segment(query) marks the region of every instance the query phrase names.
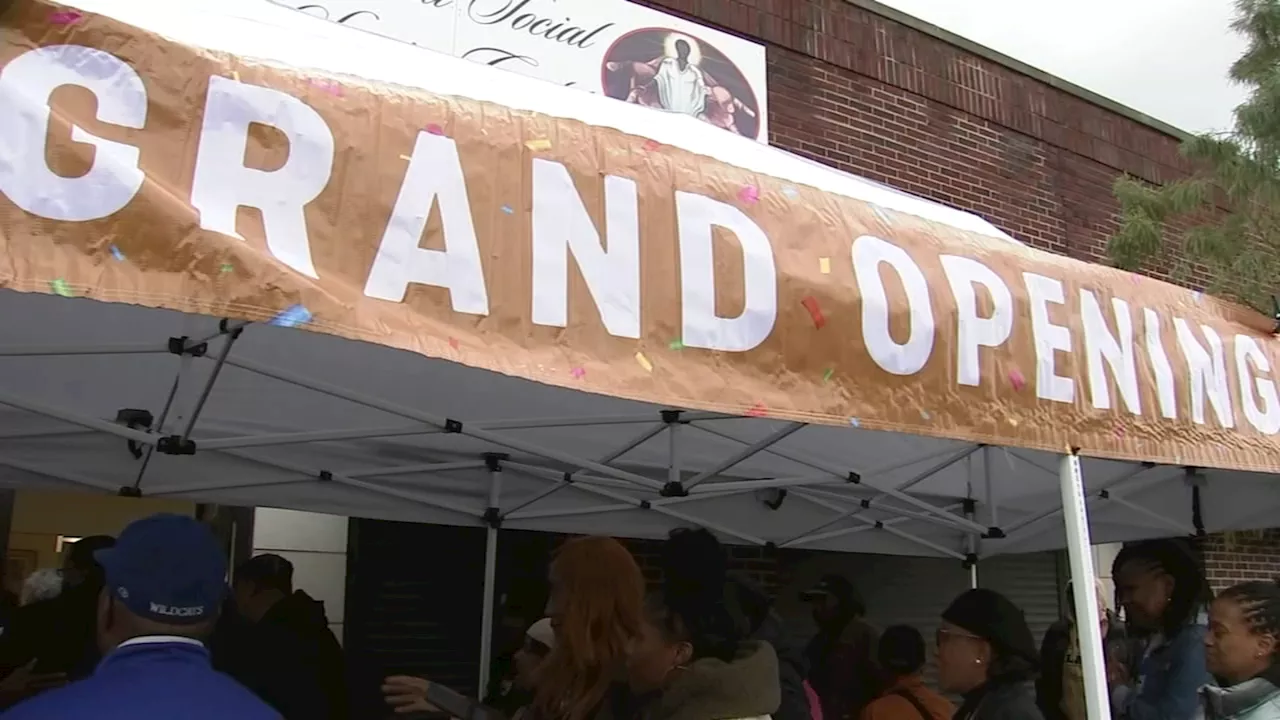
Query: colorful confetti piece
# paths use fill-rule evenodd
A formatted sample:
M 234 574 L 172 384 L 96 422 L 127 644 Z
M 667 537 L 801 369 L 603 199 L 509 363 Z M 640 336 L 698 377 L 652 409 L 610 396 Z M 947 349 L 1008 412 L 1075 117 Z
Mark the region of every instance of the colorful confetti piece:
M 501 209 L 503 213 L 510 215 L 514 213 L 514 209 L 508 205 L 502 205 Z
M 820 329 L 824 327 L 826 323 L 826 319 L 816 298 L 808 296 L 801 300 L 801 303 L 809 313 L 816 328 Z
M 647 372 L 652 372 L 654 368 L 653 365 L 643 352 L 636 352 L 635 357 L 638 364 Z
M 792 186 L 785 186 L 782 191 L 783 195 L 790 199 L 795 199 L 799 194 L 798 190 Z
M 585 376 L 586 372 L 584 368 L 579 367 L 575 367 L 571 369 L 570 374 L 576 379 L 581 379 Z
M 448 342 L 451 348 L 456 351 L 460 349 L 460 344 L 456 337 L 449 337 Z
M 83 17 L 81 13 L 73 10 L 67 10 L 53 13 L 49 16 L 49 20 L 52 24 L 59 25 L 67 25 L 76 23 Z
M 738 199 L 742 202 L 748 204 L 756 204 L 759 200 L 759 189 L 753 185 L 747 185 L 740 189 L 738 193 Z
M 860 428 L 861 424 L 859 419 L 855 417 L 849 418 L 849 423 L 852 427 L 856 428 Z
M 826 257 L 820 257 L 819 260 L 819 269 L 821 273 L 825 275 L 830 274 L 831 269 L 830 258 Z
M 269 321 L 269 324 L 282 327 L 294 327 L 305 324 L 311 321 L 312 315 L 310 311 L 300 304 L 296 304 L 281 312 Z
M 309 81 L 311 85 L 333 96 L 343 96 L 343 89 L 341 84 L 334 80 L 326 79 L 313 79 Z
M 49 283 L 51 290 L 56 294 L 65 297 L 75 297 L 74 293 L 65 280 L 58 278 Z
M 927 421 L 931 420 L 931 414 L 927 411 L 922 409 L 918 412 L 920 412 L 921 419 Z
M 1011 418 L 1013 417 L 1009 418 L 1009 424 L 1013 427 L 1017 427 L 1021 424 L 1017 418 Z
M 668 348 L 673 351 L 682 351 L 685 347 L 684 343 L 679 339 L 675 339 L 668 344 Z
M 432 123 L 425 126 L 425 131 L 430 134 L 440 136 L 444 136 L 445 132 L 443 128 L 438 124 Z
M 872 204 L 871 207 L 878 220 L 886 226 L 890 226 L 893 224 L 889 216 L 885 210 L 878 205 Z
M 110 248 L 110 252 L 114 259 L 118 261 L 124 261 L 125 257 L 122 251 L 116 246 L 112 245 Z
M 750 417 L 762 417 L 766 415 L 767 409 L 763 403 L 758 402 L 746 411 L 746 415 Z
M 823 376 L 823 383 L 829 383 L 832 378 L 834 374 L 834 368 L 829 367 L 824 371 Z
M 1025 378 L 1018 369 L 1010 370 L 1009 377 L 1008 375 L 1011 384 L 1015 390 L 1020 392 L 1025 386 L 1026 382 Z
M 402 154 L 399 156 L 401 160 L 407 161 L 411 161 L 412 157 L 408 155 Z
M 1193 294 L 1193 299 L 1196 304 L 1201 304 L 1203 300 L 1204 294 L 1202 291 L 1195 291 Z
M 527 141 L 524 143 L 527 148 L 532 151 L 542 151 L 550 149 L 552 147 L 552 143 L 546 139 L 535 139 Z
M 233 70 L 232 75 L 233 80 L 237 82 L 241 82 L 241 78 L 239 73 L 237 72 L 239 71 L 234 71 Z
M 642 147 L 646 151 L 653 151 L 659 149 L 662 145 L 656 141 L 650 139 L 645 142 Z
M 230 263 L 223 263 L 220 267 L 220 272 L 225 274 L 226 273 L 230 273 L 234 271 L 234 266 Z

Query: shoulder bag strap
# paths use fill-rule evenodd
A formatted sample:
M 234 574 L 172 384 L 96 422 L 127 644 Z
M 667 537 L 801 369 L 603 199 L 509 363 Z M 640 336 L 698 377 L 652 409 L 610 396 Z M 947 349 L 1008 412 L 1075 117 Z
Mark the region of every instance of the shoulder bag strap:
M 923 720 L 933 720 L 933 716 L 929 712 L 915 696 L 906 689 L 899 688 L 892 693 L 908 701 L 917 711 Z

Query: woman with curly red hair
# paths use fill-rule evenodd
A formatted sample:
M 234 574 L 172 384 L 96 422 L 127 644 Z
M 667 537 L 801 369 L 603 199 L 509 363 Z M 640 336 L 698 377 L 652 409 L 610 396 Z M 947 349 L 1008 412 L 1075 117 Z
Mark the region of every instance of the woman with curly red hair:
M 644 578 L 633 556 L 622 544 L 610 537 L 588 536 L 569 540 L 557 551 L 549 570 L 550 594 L 547 610 L 555 635 L 555 647 L 538 669 L 536 699 L 522 718 L 533 720 L 591 720 L 617 696 L 612 693 L 625 676 L 628 644 L 639 634 L 643 616 Z M 398 676 L 385 679 L 382 692 L 397 713 L 423 712 L 442 705 L 456 705 L 456 694 L 421 678 Z M 476 714 L 470 709 L 454 714 L 469 720 Z M 432 700 L 436 694 L 442 702 Z

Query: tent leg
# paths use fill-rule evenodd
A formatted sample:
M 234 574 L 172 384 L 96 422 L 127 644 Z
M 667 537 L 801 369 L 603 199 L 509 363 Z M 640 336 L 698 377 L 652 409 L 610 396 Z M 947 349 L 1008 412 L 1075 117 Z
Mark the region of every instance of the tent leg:
M 479 680 L 477 698 L 483 701 L 486 696 L 490 681 L 490 677 L 494 613 L 494 603 L 496 588 L 496 571 L 498 532 L 501 516 L 499 508 L 501 488 L 502 456 L 495 454 L 486 454 L 485 459 L 490 472 L 490 481 L 489 504 L 485 514 L 487 523 L 482 605 L 481 630 L 479 666 Z
M 966 537 L 966 546 L 967 558 L 965 564 L 970 574 L 970 588 L 975 589 L 979 587 L 978 565 L 979 555 L 979 542 L 975 534 L 969 533 Z M 976 513 L 976 501 L 968 496 L 963 502 L 963 515 L 970 520 L 974 520 Z
M 1095 590 L 1095 575 L 1080 459 L 1073 448 L 1063 459 L 1061 464 L 1060 483 L 1068 553 L 1073 584 L 1073 599 L 1079 618 L 1087 620 L 1079 624 L 1083 631 L 1080 637 L 1087 713 L 1090 720 L 1110 720 L 1111 716 L 1100 623 L 1100 611 Z
M 180 357 L 179 367 L 175 375 L 168 395 L 154 426 L 156 432 L 162 434 L 170 412 L 173 406 L 184 376 L 189 375 L 195 356 L 190 353 L 184 352 Z M 139 489 L 146 473 L 155 450 L 155 445 L 147 447 L 135 477 L 133 485 L 134 491 Z

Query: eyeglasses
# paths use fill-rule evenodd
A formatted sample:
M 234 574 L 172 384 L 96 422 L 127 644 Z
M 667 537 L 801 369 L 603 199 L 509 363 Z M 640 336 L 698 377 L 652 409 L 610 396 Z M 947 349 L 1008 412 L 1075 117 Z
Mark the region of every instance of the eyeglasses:
M 935 644 L 940 647 L 950 640 L 955 639 L 984 640 L 976 635 L 960 631 L 955 631 L 944 628 L 938 628 L 935 633 Z

